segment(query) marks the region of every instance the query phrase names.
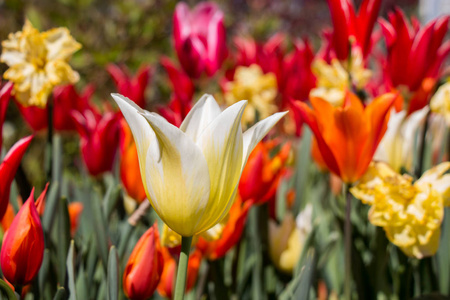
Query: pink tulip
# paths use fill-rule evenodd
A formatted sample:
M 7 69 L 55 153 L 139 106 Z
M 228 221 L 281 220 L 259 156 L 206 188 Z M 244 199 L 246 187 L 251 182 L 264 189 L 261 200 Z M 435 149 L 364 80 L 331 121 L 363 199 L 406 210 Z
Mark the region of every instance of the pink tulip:
M 213 76 L 221 66 L 227 55 L 226 40 L 226 34 L 224 24 L 224 14 L 215 3 L 209 2 L 203 2 L 199 4 L 191 11 L 185 2 L 177 3 L 173 19 L 173 35 L 176 52 L 181 65 L 187 74 L 193 78 L 198 78 L 204 71 L 209 76 Z

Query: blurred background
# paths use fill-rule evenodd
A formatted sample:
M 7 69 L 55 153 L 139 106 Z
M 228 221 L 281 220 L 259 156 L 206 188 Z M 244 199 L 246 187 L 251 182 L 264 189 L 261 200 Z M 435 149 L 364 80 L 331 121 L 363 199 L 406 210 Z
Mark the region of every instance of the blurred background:
M 71 62 L 73 68 L 79 72 L 81 80 L 77 83 L 78 91 L 88 84 L 95 85 L 94 101 L 111 101 L 109 94 L 116 91 L 114 84 L 105 67 L 110 63 L 126 66 L 134 74 L 140 65 L 147 64 L 153 67 L 152 75 L 146 94 L 150 111 L 155 104 L 169 102 L 170 93 L 167 75 L 159 64 L 160 55 L 166 55 L 175 59 L 171 36 L 172 30 L 172 16 L 177 1 L 169 0 L 50 0 L 28 1 L 7 0 L 0 2 L 0 39 L 5 40 L 10 32 L 20 31 L 27 17 L 38 30 L 45 30 L 56 27 L 67 27 L 76 40 L 84 47 L 74 55 Z M 276 32 L 285 33 L 292 38 L 308 37 L 316 51 L 319 47 L 321 30 L 329 26 L 331 22 L 326 0 L 299 0 L 295 1 L 279 0 L 239 0 L 225 1 L 217 1 L 225 14 L 225 23 L 229 45 L 234 36 L 250 36 L 262 41 L 266 40 Z M 23 136 L 31 131 L 22 120 L 15 103 L 11 101 L 7 114 L 4 130 L 4 144 L 7 150 L 18 137 Z M 419 9 L 433 15 L 442 4 L 436 4 L 441 0 L 425 1 L 425 5 L 420 6 L 418 0 L 384 0 L 379 15 L 384 17 L 394 6 L 399 6 L 408 14 L 420 15 Z M 44 148 L 35 142 L 24 161 L 24 168 L 26 175 L 32 184 L 40 186 L 44 184 L 42 174 L 42 161 L 35 158 L 44 158 Z M 78 140 L 71 138 L 64 142 L 65 163 L 64 167 L 77 174 L 81 163 L 78 153 Z M 216 93 L 221 89 L 217 86 L 208 86 L 204 92 Z M 46 135 L 45 130 L 37 135 L 45 141 Z M 0 64 L 1 74 L 6 70 L 6 64 Z M 201 1 L 187 1 L 190 7 Z M 356 0 L 355 4 L 359 6 L 361 0 Z

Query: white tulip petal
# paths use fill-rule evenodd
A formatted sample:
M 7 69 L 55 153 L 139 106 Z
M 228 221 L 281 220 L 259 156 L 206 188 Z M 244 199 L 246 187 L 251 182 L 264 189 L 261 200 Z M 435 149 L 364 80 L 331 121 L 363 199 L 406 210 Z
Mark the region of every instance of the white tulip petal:
M 203 131 L 215 118 L 221 114 L 221 110 L 215 100 L 213 96 L 205 94 L 194 106 L 190 111 L 180 126 L 180 129 L 193 139 L 194 142 L 198 142 L 197 141 Z
M 191 236 L 199 232 L 195 222 L 208 208 L 211 182 L 207 162 L 200 149 L 188 135 L 156 114 L 146 112 L 142 114 L 147 120 L 157 137 L 160 155 L 159 160 L 149 151 L 146 157 L 145 168 L 147 189 L 154 208 L 163 221 L 174 231 L 184 236 Z
M 214 179 L 211 183 L 210 203 L 208 211 L 208 215 L 201 218 L 199 227 L 205 230 L 210 228 L 203 228 L 208 224 L 216 224 L 222 216 L 231 206 L 231 198 L 238 183 L 241 173 L 241 167 L 243 156 L 243 142 L 241 124 L 241 120 L 247 101 L 241 101 L 225 109 L 202 133 L 197 143 L 202 150 L 208 164 L 210 178 Z
M 251 152 L 252 152 L 254 148 L 262 139 L 272 128 L 283 116 L 287 114 L 287 110 L 286 112 L 280 112 L 272 115 L 263 120 L 260 121 L 244 132 L 243 137 L 243 148 L 244 154 L 241 168 L 243 169 Z
M 154 132 L 145 118 L 141 115 L 144 111 L 131 100 L 119 94 L 111 94 L 114 100 L 115 100 L 123 114 L 132 132 L 136 144 L 138 155 L 140 170 L 145 189 L 148 197 L 145 174 L 145 160 L 151 146 L 154 157 L 160 157 L 158 141 Z

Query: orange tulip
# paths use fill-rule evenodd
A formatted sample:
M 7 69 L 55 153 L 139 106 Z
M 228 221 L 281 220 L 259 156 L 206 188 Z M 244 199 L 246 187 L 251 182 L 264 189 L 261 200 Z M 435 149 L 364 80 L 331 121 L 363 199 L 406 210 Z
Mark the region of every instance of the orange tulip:
M 80 202 L 73 202 L 68 204 L 68 209 L 70 221 L 70 228 L 71 234 L 73 237 L 75 233 L 78 228 L 79 218 L 83 210 L 83 204 Z
M 157 288 L 159 294 L 163 297 L 171 299 L 173 298 L 174 286 L 177 268 L 177 264 L 175 260 L 170 253 L 169 248 L 162 248 L 162 251 L 164 259 L 164 267 L 159 284 Z M 190 253 L 187 270 L 186 293 L 191 290 L 194 286 L 197 280 L 198 273 L 200 266 L 202 258 L 202 252 L 197 249 Z
M 13 206 L 9 202 L 7 207 L 6 212 L 1 221 L 1 225 L 4 232 L 8 230 L 12 223 L 15 217 L 15 212 Z M 44 189 L 41 193 L 37 200 L 35 202 L 36 209 L 38 213 L 38 214 L 41 218 L 43 214 L 45 209 L 45 198 L 49 185 L 49 183 L 47 183 Z M 20 209 L 21 206 L 22 208 L 23 203 L 22 199 L 19 195 L 17 201 Z
M 359 179 L 366 171 L 377 147 L 387 128 L 387 124 L 389 117 L 389 111 L 397 95 L 391 93 L 385 94 L 378 97 L 365 107 L 356 95 L 347 91 L 343 105 L 340 107 L 334 107 L 328 102 L 320 98 L 313 97 L 310 99 L 313 109 L 309 108 L 306 104 L 298 101 L 293 103 L 294 113 L 299 114 L 302 119 L 308 124 L 315 136 L 320 153 L 324 162 L 330 171 L 336 174 L 346 183 L 352 183 Z
M 4 238 L 0 256 L 1 267 L 4 275 L 7 280 L 14 285 L 25 285 L 31 282 L 37 274 L 40 268 L 43 259 L 44 249 L 44 234 L 34 200 L 34 188 L 28 199 L 18 212 Z
M 121 125 L 122 129 L 121 148 L 120 172 L 121 180 L 125 189 L 127 194 L 138 203 L 141 203 L 146 197 L 145 189 L 144 188 L 141 177 L 136 145 L 133 138 L 131 131 L 127 123 L 122 118 Z
M 246 165 L 243 170 L 239 184 L 239 193 L 243 201 L 253 199 L 257 204 L 261 204 L 269 200 L 275 193 L 280 179 L 283 174 L 285 164 L 289 156 L 291 145 L 290 143 L 286 143 L 276 155 L 271 158 L 270 153 L 275 147 L 279 146 L 280 142 L 278 141 L 270 141 L 266 142 L 260 142 L 254 149 L 250 155 Z
M 243 202 L 240 197 L 237 197 L 231 208 L 225 225 L 219 239 L 211 241 L 207 241 L 200 236 L 197 246 L 211 261 L 222 257 L 240 240 L 246 221 L 249 209 L 253 204 L 253 200 Z
M 149 228 L 139 240 L 136 245 L 130 256 L 124 271 L 123 280 L 123 286 L 126 296 L 131 299 L 147 299 L 153 294 L 161 278 L 164 263 L 159 240 L 159 235 L 156 223 L 151 227 Z

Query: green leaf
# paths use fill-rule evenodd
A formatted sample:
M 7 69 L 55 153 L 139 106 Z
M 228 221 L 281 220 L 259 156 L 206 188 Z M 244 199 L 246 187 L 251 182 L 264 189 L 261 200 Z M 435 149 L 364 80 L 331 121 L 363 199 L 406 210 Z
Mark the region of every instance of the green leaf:
M 60 287 L 54 297 L 53 300 L 65 300 L 67 297 L 66 290 L 62 287 Z
M 52 173 L 52 182 L 61 182 L 62 178 L 62 143 L 61 136 L 58 134 L 54 134 L 53 137 L 53 147 L 52 154 L 53 158 Z
M 1 299 L 16 300 L 17 298 L 15 293 L 14 292 L 6 282 L 0 279 L 0 297 Z
M 118 298 L 119 286 L 119 262 L 118 255 L 115 245 L 110 248 L 108 263 L 107 282 L 107 299 L 110 300 L 117 300 Z
M 76 291 L 76 294 L 79 299 L 89 299 L 88 287 L 87 278 L 84 268 L 83 264 L 81 264 L 79 269 L 78 270 L 78 275 L 76 281 L 75 287 Z
M 71 237 L 70 232 L 70 219 L 68 211 L 67 201 L 65 197 L 61 197 L 59 202 L 58 211 L 58 238 L 56 250 L 58 255 L 58 281 L 61 285 L 65 285 L 66 271 L 66 264 L 68 257 L 68 253 L 70 245 L 70 241 Z
M 42 219 L 42 224 L 44 232 L 48 234 L 53 227 L 53 223 L 56 215 L 57 213 L 58 199 L 58 187 L 59 183 L 57 182 L 52 182 L 50 186 L 49 192 L 46 201 L 46 205 Z
M 48 281 L 48 277 L 50 265 L 50 252 L 49 248 L 44 250 L 43 260 L 38 275 L 38 284 L 41 295 L 45 290 L 45 286 L 47 285 Z
M 105 183 L 107 187 L 107 191 L 103 199 L 102 205 L 103 213 L 107 221 L 110 217 L 115 208 L 120 197 L 119 197 L 121 190 L 121 186 L 117 184 L 112 176 L 106 176 L 105 174 L 104 178 Z
M 94 232 L 94 239 L 97 246 L 97 250 L 99 251 L 101 261 L 104 267 L 106 273 L 106 268 L 108 261 L 108 237 L 106 223 L 100 204 L 98 197 L 92 197 L 91 201 L 86 201 L 84 205 L 87 205 L 87 212 L 92 223 L 92 227 Z
M 294 278 L 285 290 L 279 297 L 280 300 L 297 299 L 309 299 L 309 295 L 311 286 L 312 285 L 316 262 L 316 254 L 314 249 L 310 248 L 308 251 L 306 262 L 302 268 L 300 273 Z
M 307 126 L 303 126 L 303 135 L 301 141 L 300 147 L 298 149 L 297 156 L 296 169 L 297 171 L 295 175 L 296 179 L 296 183 L 297 191 L 294 206 L 292 211 L 295 216 L 300 212 L 301 208 L 301 199 L 306 199 L 305 194 L 307 190 L 306 187 L 308 179 L 310 176 L 309 168 L 311 161 L 311 148 L 312 134 L 310 130 Z
M 134 228 L 130 223 L 126 222 L 124 222 L 124 223 L 121 227 L 120 238 L 118 246 L 118 254 L 121 259 L 123 259 L 126 252 L 126 250 L 129 244 L 128 241 L 129 241 L 132 234 L 132 232 Z
M 75 300 L 77 299 L 76 292 L 75 280 L 74 261 L 74 251 L 75 245 L 74 247 L 74 242 L 73 239 L 70 243 L 70 247 L 68 253 L 66 262 L 68 278 L 68 286 L 70 294 L 69 296 L 69 300 Z
M 442 226 L 441 241 L 436 257 L 438 269 L 438 273 L 439 287 L 441 293 L 446 294 L 450 294 L 450 259 L 449 255 L 450 251 L 450 208 L 446 207 L 445 210 L 444 218 Z

